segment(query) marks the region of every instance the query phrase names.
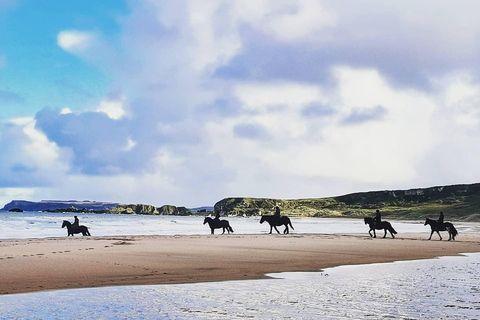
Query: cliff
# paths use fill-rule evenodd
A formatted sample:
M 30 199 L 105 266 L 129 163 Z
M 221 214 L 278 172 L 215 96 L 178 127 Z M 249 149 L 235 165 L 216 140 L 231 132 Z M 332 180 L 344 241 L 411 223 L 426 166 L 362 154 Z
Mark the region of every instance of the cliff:
M 222 215 L 239 216 L 248 216 L 264 214 L 273 214 L 275 205 L 279 206 L 283 214 L 291 216 L 318 217 L 362 217 L 373 214 L 374 209 L 380 209 L 383 216 L 401 219 L 423 219 L 429 215 L 436 217 L 439 211 L 444 211 L 448 220 L 480 221 L 480 184 L 464 184 L 460 185 L 442 186 L 404 190 L 393 190 L 362 192 L 327 198 L 286 200 L 282 199 L 238 198 L 226 198 L 216 203 L 213 211 Z

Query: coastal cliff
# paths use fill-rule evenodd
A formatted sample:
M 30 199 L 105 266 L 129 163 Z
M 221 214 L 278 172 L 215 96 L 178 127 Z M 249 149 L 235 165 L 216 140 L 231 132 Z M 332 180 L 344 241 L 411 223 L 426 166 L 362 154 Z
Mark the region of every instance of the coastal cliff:
M 273 214 L 274 208 L 277 204 L 281 209 L 283 214 L 291 216 L 314 217 L 361 217 L 372 215 L 376 208 L 382 211 L 382 216 L 403 219 L 424 219 L 427 215 L 436 216 L 441 211 L 445 211 L 449 219 L 468 221 L 480 221 L 480 184 L 467 184 L 403 190 L 390 190 L 355 193 L 336 197 L 309 199 L 294 199 L 290 200 L 280 199 L 250 198 L 226 198 L 216 203 L 214 207 L 214 213 L 231 216 L 248 216 L 266 214 Z

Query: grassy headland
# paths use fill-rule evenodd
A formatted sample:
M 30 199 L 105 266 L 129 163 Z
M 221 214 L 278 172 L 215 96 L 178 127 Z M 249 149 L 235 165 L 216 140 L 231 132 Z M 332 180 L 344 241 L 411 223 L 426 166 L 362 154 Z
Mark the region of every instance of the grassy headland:
M 358 218 L 372 215 L 377 208 L 382 212 L 382 216 L 387 218 L 421 220 L 427 216 L 436 217 L 440 211 L 444 212 L 447 220 L 472 221 L 480 221 L 480 184 L 459 185 L 445 186 L 405 190 L 392 190 L 363 192 L 328 198 L 294 199 L 289 200 L 281 199 L 251 198 L 226 198 L 216 203 L 213 211 L 232 216 L 247 216 L 273 213 L 275 205 L 279 206 L 284 214 L 291 216 L 306 217 L 343 217 Z

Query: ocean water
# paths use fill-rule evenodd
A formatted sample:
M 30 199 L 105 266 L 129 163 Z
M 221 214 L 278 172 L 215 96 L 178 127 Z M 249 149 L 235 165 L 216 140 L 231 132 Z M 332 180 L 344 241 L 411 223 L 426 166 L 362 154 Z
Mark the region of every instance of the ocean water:
M 271 274 L 272 279 L 172 285 L 131 286 L 65 290 L 0 296 L 0 319 L 192 319 L 480 319 L 480 253 L 458 256 L 435 259 L 329 268 L 319 272 Z
M 210 234 L 209 225 L 203 225 L 203 216 L 167 216 L 100 214 L 78 214 L 81 224 L 88 227 L 92 236 L 137 235 L 187 235 Z M 0 212 L 0 239 L 13 239 L 57 237 L 66 236 L 68 230 L 60 228 L 64 219 L 73 222 L 73 214 L 28 212 L 18 213 Z M 368 228 L 361 219 L 308 218 L 292 218 L 293 228 L 292 233 L 304 233 L 343 234 L 368 233 Z M 236 234 L 260 234 L 269 232 L 268 223 L 260 224 L 260 217 L 245 218 L 241 217 L 226 217 Z M 390 221 L 399 234 L 410 232 L 425 232 L 428 238 L 430 228 L 421 222 L 403 221 Z M 456 227 L 460 233 L 466 230 L 471 230 L 478 225 L 465 223 L 459 224 L 455 223 Z M 383 237 L 383 230 L 376 234 Z M 279 231 L 283 233 L 283 227 L 278 227 Z M 217 229 L 216 234 L 222 232 Z

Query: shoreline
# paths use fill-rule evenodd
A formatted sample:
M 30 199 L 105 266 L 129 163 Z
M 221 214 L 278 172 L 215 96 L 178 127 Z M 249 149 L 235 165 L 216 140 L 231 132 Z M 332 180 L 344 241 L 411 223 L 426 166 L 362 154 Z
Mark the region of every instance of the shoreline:
M 125 285 L 171 284 L 269 278 L 266 274 L 284 272 L 320 271 L 325 268 L 343 265 L 352 265 L 435 258 L 441 256 L 451 256 L 466 253 L 480 252 L 480 235 L 472 231 L 462 233 L 456 241 L 446 241 L 446 234 L 442 235 L 445 240 L 439 241 L 436 233 L 429 242 L 427 233 L 408 233 L 394 238 L 371 238 L 367 235 L 351 234 L 293 234 L 287 235 L 263 234 L 152 236 L 125 236 L 69 237 L 33 239 L 14 239 L 0 240 L 0 295 L 50 290 Z

